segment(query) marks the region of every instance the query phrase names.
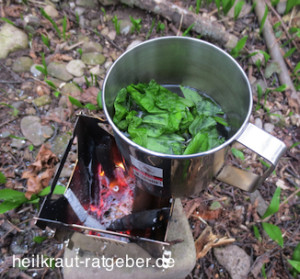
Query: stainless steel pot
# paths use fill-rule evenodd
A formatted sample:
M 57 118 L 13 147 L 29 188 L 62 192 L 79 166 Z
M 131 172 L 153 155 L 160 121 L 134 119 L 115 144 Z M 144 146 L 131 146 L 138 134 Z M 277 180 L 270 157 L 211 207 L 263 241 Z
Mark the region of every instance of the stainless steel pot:
M 163 37 L 147 41 L 127 51 L 116 60 L 106 76 L 103 87 L 103 105 L 105 114 L 113 129 L 118 147 L 128 166 L 132 166 L 135 175 L 139 186 L 157 195 L 172 195 L 177 197 L 197 195 L 211 180 L 214 176 L 223 181 L 249 191 L 253 191 L 272 171 L 286 148 L 284 143 L 250 123 L 249 119 L 252 109 L 252 94 L 250 85 L 246 75 L 237 62 L 229 55 L 218 47 L 201 40 L 183 37 Z M 132 83 L 148 82 L 152 79 L 163 85 L 184 85 L 200 90 L 213 98 L 222 108 L 227 115 L 231 129 L 228 141 L 217 147 L 205 152 L 188 155 L 171 155 L 154 152 L 138 145 L 126 137 L 116 126 L 112 120 L 114 113 L 113 104 L 116 96 L 120 89 Z M 227 149 L 235 140 L 257 153 L 270 162 L 271 167 L 266 171 L 262 177 L 224 164 L 224 157 Z

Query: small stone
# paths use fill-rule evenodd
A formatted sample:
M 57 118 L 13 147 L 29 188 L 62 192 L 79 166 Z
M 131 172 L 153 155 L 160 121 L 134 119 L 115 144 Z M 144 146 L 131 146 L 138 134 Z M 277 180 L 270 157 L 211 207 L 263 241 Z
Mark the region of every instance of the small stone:
M 217 260 L 229 273 L 232 279 L 246 279 L 250 270 L 251 264 L 251 259 L 249 255 L 242 249 L 239 247 L 235 245 L 228 245 L 228 246 L 220 248 L 214 248 L 214 254 Z
M 81 77 L 76 77 L 73 79 L 73 83 L 78 84 L 76 85 L 83 86 L 86 82 L 85 77 L 83 76 Z
M 54 118 L 59 119 L 63 121 L 66 121 L 68 117 L 68 113 L 69 113 L 67 109 L 64 108 L 59 106 L 54 109 L 47 112 L 46 116 L 49 118 Z M 64 97 L 63 95 L 61 98 Z
M 0 59 L 5 58 L 6 58 L 8 54 L 17 50 L 22 49 L 26 49 L 28 46 L 28 38 L 26 33 L 12 25 L 8 23 L 6 23 L 1 27 L 0 32 Z
M 67 71 L 74 76 L 79 77 L 84 75 L 85 64 L 80 60 L 71 60 L 66 66 Z
M 100 26 L 101 22 L 100 18 L 96 18 L 98 19 L 94 19 L 90 21 L 90 24 L 92 28 L 97 28 L 99 24 Z
M 262 66 L 264 62 L 265 61 L 264 56 L 259 50 L 255 50 L 250 53 L 255 55 L 251 56 L 251 60 L 249 61 L 251 61 L 253 65 L 257 65 L 257 63 L 261 63 Z M 261 62 L 258 62 L 259 61 Z
M 87 42 L 83 43 L 82 47 L 81 48 L 83 53 L 97 52 L 101 53 L 103 48 L 102 48 L 101 44 L 100 44 L 96 42 L 88 41 L 90 42 Z
M 248 195 L 250 195 L 250 200 L 252 204 L 254 204 L 257 198 L 257 205 L 256 210 L 261 217 L 264 215 L 268 207 L 267 203 L 266 202 L 263 198 L 258 190 L 256 190 Z
M 39 117 L 35 116 L 24 116 L 26 117 L 22 118 L 20 126 L 21 126 L 21 130 L 25 138 L 32 142 L 34 146 L 38 146 L 42 144 L 46 141 L 46 139 L 51 137 L 53 135 L 53 131 L 51 127 L 47 125 L 43 125 L 41 124 L 41 120 Z
M 90 69 L 89 72 L 92 74 L 97 76 L 101 74 L 102 73 L 100 69 L 100 65 L 96 65 L 96 66 Z
M 120 1 L 116 0 L 98 0 L 101 4 L 102 5 L 107 6 L 111 5 L 115 5 Z
M 270 117 L 269 115 L 271 123 L 276 124 L 282 121 L 283 119 L 282 112 L 280 111 L 274 111 L 271 115 L 270 113 Z
M 22 139 L 18 139 L 14 138 L 12 140 L 11 147 L 18 149 L 22 149 L 26 143 L 26 141 Z
M 33 64 L 33 60 L 30 58 L 25 56 L 23 57 L 19 57 L 15 59 L 12 66 L 12 70 L 15 72 L 19 72 L 20 73 L 30 71 L 31 67 Z
M 55 153 L 61 160 L 61 158 L 63 155 L 67 145 L 71 137 L 71 136 L 65 133 L 61 135 L 58 135 L 53 142 L 51 148 L 52 152 Z
M 111 61 L 107 61 L 104 65 L 105 69 L 107 70 L 112 66 L 113 62 Z
M 261 119 L 260 118 L 256 118 L 255 120 L 255 124 L 254 122 L 255 126 L 256 126 L 261 129 L 263 128 L 263 123 Z
M 273 62 L 269 64 L 266 67 L 265 72 L 265 76 L 267 79 L 271 77 L 273 74 L 274 73 L 280 73 L 281 71 L 281 69 L 278 63 L 277 62 Z
M 30 67 L 30 71 L 34 77 L 41 78 L 43 77 L 43 75 L 37 68 L 36 70 L 36 66 L 40 66 L 43 67 L 43 65 L 39 64 L 34 64 Z
M 117 31 L 113 30 L 109 32 L 108 35 L 109 39 L 114 40 L 115 40 L 116 36 L 116 32 Z
M 264 126 L 264 130 L 269 133 L 272 133 L 273 132 L 275 127 L 274 124 L 270 123 L 265 123 Z
M 283 0 L 279 1 L 279 2 L 276 7 L 277 12 L 281 15 L 283 15 L 285 13 L 287 2 L 286 0 Z
M 82 16 L 84 14 L 85 10 L 85 8 L 81 7 L 76 7 L 75 10 L 75 14 L 79 15 L 77 16 Z
M 80 88 L 79 88 L 73 83 L 69 83 L 65 84 L 62 88 L 61 92 L 63 95 L 75 97 L 75 98 L 80 96 L 81 94 Z
M 97 6 L 97 0 L 76 0 L 76 4 L 79 6 L 90 8 L 96 8 Z
M 52 100 L 50 96 L 48 95 L 43 95 L 39 97 L 34 99 L 34 101 L 33 101 L 36 106 L 39 107 L 49 104 L 51 104 Z
M 35 28 L 38 28 L 40 25 L 40 18 L 36 16 L 29 14 L 31 15 L 28 15 L 24 16 L 24 22 L 26 25 L 27 27 L 28 25 L 33 27 Z
M 130 44 L 129 44 L 126 50 L 132 49 L 133 48 L 143 42 L 140 40 L 135 40 Z
M 44 10 L 49 16 L 53 18 L 57 18 L 59 15 L 58 11 L 51 5 L 48 5 L 44 7 Z
M 64 95 L 59 99 L 59 105 L 58 103 L 59 107 L 66 108 L 68 107 L 68 96 Z
M 28 115 L 36 115 L 36 111 L 34 107 L 29 107 L 25 109 L 25 114 Z
M 132 27 L 132 25 L 131 21 L 124 19 L 125 20 L 120 20 L 120 33 L 123 35 L 128 35 Z
M 81 34 L 79 34 L 78 37 L 78 42 L 89 42 L 90 40 L 88 36 Z
M 292 125 L 296 125 L 294 126 L 300 127 L 300 115 L 298 114 L 294 114 L 290 117 Z
M 107 36 L 109 32 L 109 31 L 108 27 L 104 27 L 101 31 L 101 34 L 105 36 Z
M 89 53 L 83 53 L 82 58 L 82 60 L 85 64 L 90 65 L 98 65 L 96 64 L 102 65 L 105 61 L 105 57 L 100 53 L 95 52 L 91 52 Z
M 74 77 L 70 74 L 69 74 L 66 68 L 66 64 L 61 62 L 52 62 L 48 65 L 47 70 L 48 68 L 48 74 L 51 75 L 51 76 L 64 81 L 68 81 L 72 79 Z

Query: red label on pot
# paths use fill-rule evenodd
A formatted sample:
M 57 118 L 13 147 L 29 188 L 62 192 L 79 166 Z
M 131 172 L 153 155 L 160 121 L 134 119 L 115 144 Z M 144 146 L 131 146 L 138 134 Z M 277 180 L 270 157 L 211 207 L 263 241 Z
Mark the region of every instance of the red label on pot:
M 163 187 L 163 169 L 151 166 L 142 162 L 130 155 L 132 165 L 134 166 L 133 170 L 136 177 L 138 177 L 143 180 L 151 184 L 158 186 Z

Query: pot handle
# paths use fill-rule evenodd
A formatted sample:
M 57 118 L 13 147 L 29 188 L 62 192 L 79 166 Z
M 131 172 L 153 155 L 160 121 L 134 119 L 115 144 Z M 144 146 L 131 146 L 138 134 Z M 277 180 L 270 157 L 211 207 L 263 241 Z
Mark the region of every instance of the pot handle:
M 257 175 L 253 173 L 231 166 L 225 165 L 217 175 L 216 178 L 221 181 L 239 188 L 246 191 L 253 192 L 257 187 L 261 185 L 264 180 L 269 176 L 274 169 L 280 158 L 283 155 L 287 148 L 285 144 L 280 140 L 261 129 L 250 123 L 248 123 L 245 129 L 242 134 L 235 140 L 256 153 L 265 159 L 270 163 L 270 167 L 266 170 L 262 176 Z

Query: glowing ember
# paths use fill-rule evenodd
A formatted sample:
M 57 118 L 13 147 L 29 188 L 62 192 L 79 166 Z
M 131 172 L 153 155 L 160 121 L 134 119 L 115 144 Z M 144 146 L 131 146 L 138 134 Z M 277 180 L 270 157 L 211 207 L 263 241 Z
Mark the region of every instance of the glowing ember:
M 133 204 L 133 194 L 135 183 L 134 177 L 127 174 L 124 166 L 121 161 L 115 164 L 113 172 L 113 178 L 109 178 L 106 176 L 102 166 L 99 163 L 98 170 L 98 178 L 99 196 L 99 200 L 89 206 L 88 210 L 90 214 L 97 218 L 102 225 L 108 227 L 111 222 L 115 220 L 123 217 L 131 213 Z

